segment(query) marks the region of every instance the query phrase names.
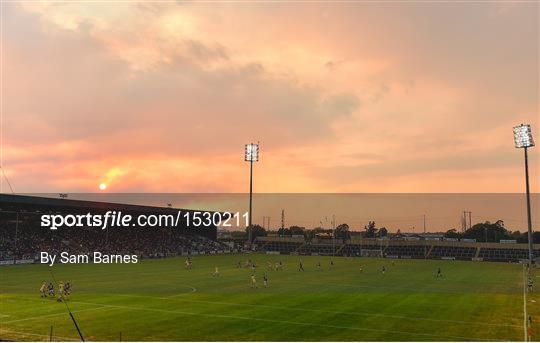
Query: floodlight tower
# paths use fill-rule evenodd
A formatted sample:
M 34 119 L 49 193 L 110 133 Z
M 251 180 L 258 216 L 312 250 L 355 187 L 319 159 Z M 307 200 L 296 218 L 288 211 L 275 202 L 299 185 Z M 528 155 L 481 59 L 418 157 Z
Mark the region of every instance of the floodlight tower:
M 250 163 L 250 191 L 249 202 L 248 225 L 248 239 L 251 246 L 252 232 L 252 192 L 253 186 L 252 188 L 253 170 L 253 163 L 259 161 L 259 143 L 250 143 L 245 145 L 245 161 Z
M 533 252 L 533 248 L 532 221 L 531 216 L 530 193 L 529 181 L 528 162 L 528 148 L 535 146 L 530 125 L 528 124 L 521 124 L 513 128 L 515 145 L 516 148 L 523 148 L 524 150 L 525 169 L 526 189 L 527 216 L 528 230 L 529 263 L 531 267 L 534 257 Z

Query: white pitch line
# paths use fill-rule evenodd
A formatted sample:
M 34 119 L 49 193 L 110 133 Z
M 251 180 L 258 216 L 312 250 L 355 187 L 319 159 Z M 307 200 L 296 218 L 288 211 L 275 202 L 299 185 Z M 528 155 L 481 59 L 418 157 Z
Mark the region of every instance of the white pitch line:
M 187 287 L 191 289 L 191 291 L 182 293 L 174 294 L 170 296 L 162 297 L 149 296 L 145 295 L 133 294 L 110 293 L 98 293 L 101 295 L 122 296 L 120 297 L 131 297 L 150 298 L 164 300 L 168 300 L 174 298 L 191 294 L 196 292 L 197 288 L 190 286 L 184 285 Z
M 192 289 L 191 292 L 187 293 L 182 293 L 165 297 L 164 298 L 164 299 L 168 299 L 177 297 L 181 296 L 186 295 L 197 292 L 197 288 L 196 288 L 192 286 L 186 286 Z
M 314 312 L 334 314 L 355 315 L 363 316 L 364 315 L 379 317 L 402 319 L 420 320 L 440 322 L 485 326 L 508 327 L 520 327 L 520 325 L 506 324 L 477 322 L 431 318 L 421 317 L 405 316 L 368 312 L 362 312 L 334 311 L 317 309 L 297 308 L 292 307 L 255 304 L 220 302 L 186 299 L 179 299 L 177 300 L 183 302 L 206 303 L 219 305 L 242 306 L 259 307 L 277 309 L 285 310 Z
M 413 332 L 396 330 L 376 329 L 334 325 L 315 323 L 311 323 L 292 321 L 280 320 L 261 318 L 215 314 L 199 313 L 182 311 L 178 311 L 150 308 L 143 308 L 121 305 L 115 305 L 77 301 L 77 303 L 100 306 L 105 306 L 113 308 L 126 309 L 139 311 L 154 312 L 185 315 L 192 316 L 199 316 L 219 318 L 253 321 L 257 321 L 277 323 L 306 326 L 311 326 L 353 330 L 360 331 L 390 333 L 422 336 L 460 340 L 489 341 L 495 341 L 488 339 L 455 336 L 443 336 L 436 334 Z
M 3 328 L 0 328 L 0 331 L 3 331 L 8 333 L 12 333 L 24 335 L 29 336 L 43 337 L 48 339 L 49 337 L 49 335 L 40 334 L 30 333 L 25 332 L 21 331 L 11 330 Z M 61 336 L 53 335 L 53 338 L 59 338 L 65 341 L 78 341 L 80 340 L 75 338 L 65 337 Z
M 110 295 L 126 297 L 146 298 L 150 299 L 169 300 L 184 302 L 201 303 L 205 303 L 218 305 L 222 305 L 246 307 L 250 307 L 269 308 L 283 310 L 300 311 L 335 314 L 352 315 L 360 316 L 365 315 L 376 317 L 401 319 L 420 320 L 444 323 L 451 323 L 469 325 L 501 327 L 521 327 L 521 325 L 494 323 L 488 323 L 442 319 L 407 316 L 403 316 L 379 313 L 367 312 L 358 312 L 334 311 L 318 309 L 300 308 L 281 306 L 254 304 L 222 302 L 187 299 L 183 299 L 174 298 L 183 295 L 188 295 L 193 293 L 198 290 L 194 287 L 188 286 L 194 290 L 188 293 L 181 293 L 176 295 L 165 297 L 160 297 L 145 295 L 128 294 L 106 293 L 98 293 L 102 295 Z M 32 299 L 28 299 L 20 298 L 20 300 L 27 301 L 35 301 Z
M 158 297 L 145 295 L 125 294 L 103 293 L 99 294 L 103 294 L 127 297 L 147 298 L 165 300 L 174 300 L 182 302 L 201 303 L 220 305 L 246 307 L 255 307 L 285 310 L 307 312 L 312 312 L 333 314 L 354 315 L 361 316 L 365 315 L 377 317 L 403 319 L 420 320 L 447 323 L 451 323 L 469 325 L 502 327 L 521 327 L 521 325 L 494 323 L 488 323 L 443 319 L 395 315 L 369 312 L 359 312 L 335 311 L 316 309 L 268 305 L 240 303 L 210 301 L 187 299 L 174 299 L 177 297 L 193 293 L 194 291 L 188 293 L 183 293 L 166 297 Z M 193 287 L 192 287 L 195 291 L 197 290 Z
M 420 289 L 408 287 L 400 287 L 378 286 L 372 286 L 355 284 L 337 283 L 332 283 L 324 282 L 326 283 L 316 282 L 303 282 L 303 284 L 307 284 L 315 286 L 338 286 L 351 288 L 368 289 L 380 290 L 399 291 L 409 291 L 431 293 L 459 294 L 459 295 L 463 294 L 463 290 L 447 289 L 434 289 L 424 288 Z M 476 291 L 468 290 L 469 293 L 473 293 L 479 296 L 489 294 L 491 293 L 482 293 L 480 290 Z M 297 282 L 292 280 L 279 280 L 280 284 L 281 283 L 297 284 Z M 519 292 L 519 288 L 515 290 Z
M 45 317 L 51 317 L 63 315 L 67 315 L 69 314 L 65 311 L 62 312 L 42 315 L 30 317 L 2 322 L 2 324 L 10 324 L 12 323 L 25 321 L 44 318 Z M 73 314 L 78 313 L 90 311 L 93 311 L 108 308 L 105 306 L 101 306 L 95 308 L 85 309 L 74 311 L 72 311 Z

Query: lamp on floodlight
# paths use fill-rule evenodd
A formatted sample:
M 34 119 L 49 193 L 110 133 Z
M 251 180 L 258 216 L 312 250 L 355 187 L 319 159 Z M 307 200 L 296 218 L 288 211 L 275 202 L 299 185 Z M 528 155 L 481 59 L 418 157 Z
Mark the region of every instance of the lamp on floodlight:
M 250 191 L 249 200 L 248 225 L 248 241 L 251 246 L 252 234 L 252 193 L 253 185 L 252 181 L 253 177 L 253 163 L 259 161 L 259 143 L 250 143 L 245 145 L 245 161 L 250 163 L 250 178 L 249 187 Z
M 530 125 L 526 124 L 521 124 L 513 128 L 514 136 L 515 147 L 524 149 L 525 170 L 526 190 L 527 215 L 528 231 L 529 263 L 531 267 L 534 258 L 533 245 L 532 222 L 531 216 L 530 193 L 529 181 L 528 162 L 528 148 L 534 147 L 534 142 Z

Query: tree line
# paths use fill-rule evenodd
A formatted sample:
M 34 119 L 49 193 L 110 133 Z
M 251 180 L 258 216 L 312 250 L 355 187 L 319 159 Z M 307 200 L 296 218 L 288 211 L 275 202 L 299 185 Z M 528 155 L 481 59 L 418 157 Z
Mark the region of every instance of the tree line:
M 270 235 L 275 235 L 288 237 L 295 236 L 302 236 L 307 239 L 311 239 L 317 236 L 335 237 L 337 239 L 350 239 L 352 235 L 367 238 L 397 237 L 401 235 L 400 229 L 396 233 L 390 234 L 385 227 L 377 228 L 375 221 L 369 221 L 361 231 L 352 231 L 347 223 L 343 223 L 336 226 L 335 230 L 326 228 L 318 227 L 311 229 L 299 226 L 291 226 L 287 228 L 281 228 L 277 230 L 267 230 L 263 227 L 257 224 L 251 226 L 251 236 L 253 240 L 257 237 L 262 237 Z M 526 243 L 528 240 L 527 232 L 512 231 L 506 228 L 502 220 L 498 220 L 493 223 L 488 221 L 476 224 L 463 232 L 460 232 L 455 229 L 451 229 L 441 234 L 446 238 L 461 239 L 474 239 L 478 242 L 498 242 L 501 240 L 515 240 L 519 243 Z M 540 232 L 538 231 L 533 233 L 533 242 L 536 244 L 540 243 Z M 245 232 L 234 232 L 235 236 L 247 237 L 249 228 L 246 228 Z
M 445 232 L 444 236 L 447 238 L 466 239 L 476 239 L 477 242 L 498 242 L 501 240 L 515 240 L 519 243 L 524 243 L 528 242 L 528 232 L 512 231 L 506 228 L 502 220 L 498 220 L 493 223 L 487 221 L 483 223 L 478 223 L 463 232 L 459 232 L 455 229 L 451 229 Z M 540 243 L 540 232 L 538 231 L 533 232 L 533 243 Z

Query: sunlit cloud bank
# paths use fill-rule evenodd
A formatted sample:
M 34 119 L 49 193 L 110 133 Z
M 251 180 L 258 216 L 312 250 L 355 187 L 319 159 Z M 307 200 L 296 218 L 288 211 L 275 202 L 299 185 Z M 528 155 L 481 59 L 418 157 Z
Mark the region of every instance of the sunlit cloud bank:
M 262 159 L 256 166 L 256 192 L 522 192 L 523 185 L 522 154 L 512 146 L 511 126 L 529 121 L 538 134 L 538 3 L 518 3 L 512 6 L 496 3 L 279 4 L 261 3 L 195 4 L 3 3 L 4 119 L 3 165 L 17 192 L 96 191 L 104 181 L 112 192 L 246 192 L 247 165 L 242 160 L 243 143 L 261 141 Z M 538 149 L 531 150 L 532 187 L 538 192 Z

